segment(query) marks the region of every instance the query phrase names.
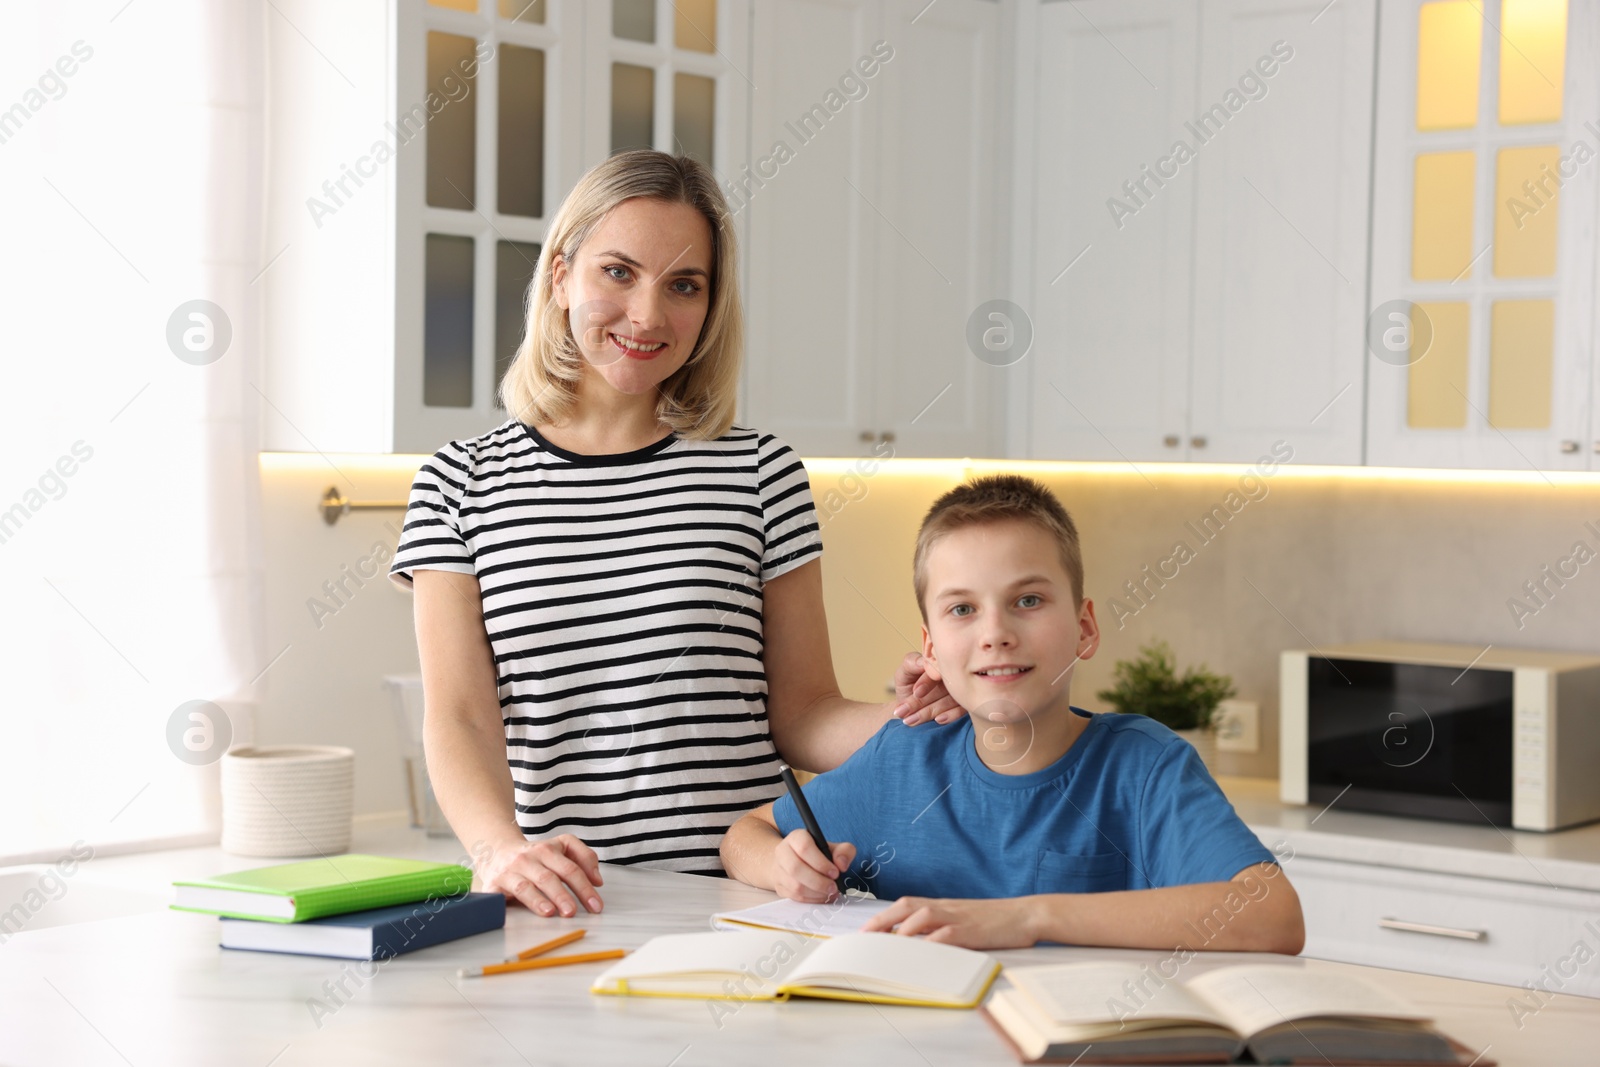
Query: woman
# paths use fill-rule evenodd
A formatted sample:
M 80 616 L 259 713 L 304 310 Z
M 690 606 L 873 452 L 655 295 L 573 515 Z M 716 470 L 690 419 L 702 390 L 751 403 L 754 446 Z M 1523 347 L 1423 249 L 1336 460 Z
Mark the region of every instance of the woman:
M 820 576 L 821 545 L 804 467 L 782 441 L 732 425 L 743 333 L 732 228 L 725 200 L 708 170 L 688 159 L 639 150 L 613 156 L 582 178 L 553 219 L 529 296 L 527 334 L 501 386 L 510 421 L 485 435 L 445 446 L 417 473 L 392 577 L 414 585 L 416 623 L 426 697 L 424 740 L 431 781 L 452 827 L 478 858 L 478 888 L 503 892 L 544 916 L 601 910 L 599 860 L 720 874 L 719 839 L 735 818 L 779 794 L 778 759 L 819 772 L 840 764 L 894 713 L 911 725 L 962 714 L 910 653 L 897 670 L 895 707 L 844 700 L 832 672 Z

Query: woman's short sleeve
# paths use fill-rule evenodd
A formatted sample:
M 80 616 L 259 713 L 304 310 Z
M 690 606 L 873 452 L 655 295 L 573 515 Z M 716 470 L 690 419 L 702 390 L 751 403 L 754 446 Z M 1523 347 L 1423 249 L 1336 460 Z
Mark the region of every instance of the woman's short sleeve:
M 761 435 L 758 451 L 758 471 L 759 491 L 763 512 L 765 547 L 762 564 L 761 578 L 763 582 L 770 581 L 822 554 L 822 543 L 807 472 L 800 459 L 788 445 L 772 435 Z
M 388 576 L 399 586 L 409 589 L 412 585 L 412 571 L 419 569 L 434 569 L 470 574 L 476 574 L 471 552 L 461 533 L 459 509 L 473 466 L 472 456 L 456 442 L 452 442 L 423 464 L 413 481 L 399 544 Z

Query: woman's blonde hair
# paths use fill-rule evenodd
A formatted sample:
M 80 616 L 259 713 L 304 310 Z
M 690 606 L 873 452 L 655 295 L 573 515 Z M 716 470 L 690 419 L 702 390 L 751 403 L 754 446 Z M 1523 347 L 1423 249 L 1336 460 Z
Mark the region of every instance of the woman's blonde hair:
M 573 410 L 585 360 L 571 332 L 567 311 L 554 299 L 553 270 L 556 255 L 564 258 L 569 272 L 580 246 L 607 215 L 625 200 L 644 198 L 690 205 L 707 220 L 712 238 L 709 308 L 697 345 L 683 366 L 658 387 L 657 417 L 682 436 L 709 441 L 726 433 L 734 418 L 743 345 L 743 320 L 737 280 L 735 238 L 727 202 L 709 169 L 692 159 L 651 150 L 635 150 L 615 154 L 586 173 L 571 191 L 552 220 L 526 300 L 525 334 L 499 388 L 505 410 L 524 423 L 559 423 Z

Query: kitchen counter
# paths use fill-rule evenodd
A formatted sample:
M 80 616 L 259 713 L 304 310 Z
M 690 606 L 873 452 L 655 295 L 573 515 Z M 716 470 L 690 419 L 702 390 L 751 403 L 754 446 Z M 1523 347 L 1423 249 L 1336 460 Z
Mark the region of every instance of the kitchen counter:
M 1286 805 L 1279 800 L 1277 780 L 1220 777 L 1218 781 L 1242 820 L 1270 847 L 1285 841 L 1295 855 L 1596 892 L 1600 892 L 1600 822 L 1549 833 L 1505 829 L 1486 824 L 1479 825 L 1341 810 L 1336 802 L 1332 805 Z

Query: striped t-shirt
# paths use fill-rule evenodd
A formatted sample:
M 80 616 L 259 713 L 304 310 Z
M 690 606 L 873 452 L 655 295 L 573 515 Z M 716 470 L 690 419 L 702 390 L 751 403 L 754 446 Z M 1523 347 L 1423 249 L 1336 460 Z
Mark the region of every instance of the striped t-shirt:
M 806 470 L 790 448 L 774 437 L 736 426 L 713 442 L 669 437 L 631 453 L 585 457 L 554 446 L 525 424 L 513 420 L 480 437 L 449 443 L 416 475 L 391 578 L 408 587 L 415 569 L 439 569 L 475 575 L 481 588 L 485 626 L 493 655 L 519 826 L 530 840 L 569 832 L 589 844 L 603 861 L 720 874 L 719 842 L 735 818 L 783 792 L 764 704 L 763 584 L 820 555 L 822 547 Z

